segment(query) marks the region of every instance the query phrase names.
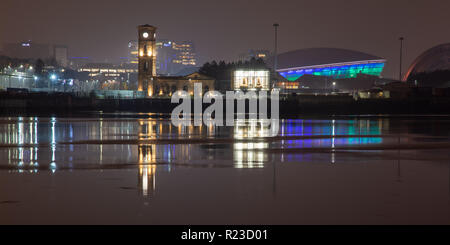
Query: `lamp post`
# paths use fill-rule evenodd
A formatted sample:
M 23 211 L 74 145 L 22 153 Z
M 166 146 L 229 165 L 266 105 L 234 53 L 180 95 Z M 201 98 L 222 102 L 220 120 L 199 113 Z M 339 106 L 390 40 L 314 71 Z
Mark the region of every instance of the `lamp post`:
M 400 37 L 399 39 L 400 43 L 400 50 L 399 65 L 399 81 L 402 81 L 402 63 L 403 47 L 403 43 L 404 37 Z
M 274 66 L 273 68 L 275 77 L 274 82 L 274 84 L 271 86 L 273 87 L 275 83 L 277 79 L 277 71 L 276 73 L 277 67 L 277 41 L 278 43 L 277 36 L 277 30 L 279 26 L 278 22 L 273 24 L 274 30 Z
M 51 83 L 50 81 L 51 85 L 51 89 L 54 90 L 55 87 L 54 84 L 57 79 L 57 78 L 56 74 L 51 74 L 50 77 Z M 48 87 L 50 87 L 49 85 Z

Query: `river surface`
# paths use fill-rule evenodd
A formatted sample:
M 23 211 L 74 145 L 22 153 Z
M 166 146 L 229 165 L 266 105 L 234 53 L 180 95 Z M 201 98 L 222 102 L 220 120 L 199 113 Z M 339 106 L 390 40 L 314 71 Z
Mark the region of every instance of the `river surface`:
M 450 116 L 352 116 L 309 119 L 281 120 L 278 135 L 271 138 L 269 128 L 259 121 L 235 120 L 235 127 L 192 126 L 174 127 L 169 119 L 151 114 L 90 114 L 85 116 L 69 117 L 0 117 L 0 224 L 450 224 Z

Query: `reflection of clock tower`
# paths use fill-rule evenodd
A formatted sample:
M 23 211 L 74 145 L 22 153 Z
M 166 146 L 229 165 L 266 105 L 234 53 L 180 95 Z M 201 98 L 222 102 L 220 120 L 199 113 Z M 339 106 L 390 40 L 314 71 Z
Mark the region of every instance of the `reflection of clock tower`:
M 156 74 L 156 65 L 155 42 L 155 37 L 156 27 L 148 25 L 139 25 L 138 28 L 138 91 L 147 91 L 148 96 L 153 96 L 153 81 Z

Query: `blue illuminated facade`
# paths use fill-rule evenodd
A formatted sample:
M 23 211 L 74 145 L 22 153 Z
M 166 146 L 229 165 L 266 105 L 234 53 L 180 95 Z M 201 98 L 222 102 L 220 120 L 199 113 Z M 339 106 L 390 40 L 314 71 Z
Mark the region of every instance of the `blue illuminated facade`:
M 356 78 L 358 74 L 363 74 L 375 76 L 380 76 L 384 68 L 385 64 L 385 60 L 370 60 L 368 61 L 348 62 L 344 63 L 340 63 L 325 65 L 310 66 L 290 68 L 277 70 L 283 77 L 290 81 L 294 81 L 306 74 L 318 76 L 327 76 L 336 79 Z

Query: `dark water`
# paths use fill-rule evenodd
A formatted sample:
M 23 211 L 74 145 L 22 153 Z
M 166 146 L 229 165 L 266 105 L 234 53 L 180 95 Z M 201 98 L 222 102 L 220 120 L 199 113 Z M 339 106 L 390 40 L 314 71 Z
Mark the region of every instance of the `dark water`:
M 114 114 L 109 116 L 69 117 L 0 117 L 0 224 L 450 224 L 450 116 L 374 117 L 340 117 L 325 119 L 282 120 L 278 137 L 268 137 L 268 129 L 256 121 L 236 121 L 234 127 L 173 127 L 169 119 L 160 119 L 144 115 L 137 117 L 131 114 Z

